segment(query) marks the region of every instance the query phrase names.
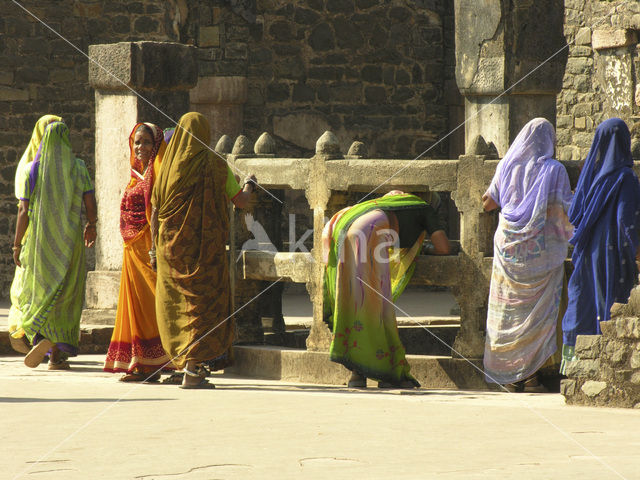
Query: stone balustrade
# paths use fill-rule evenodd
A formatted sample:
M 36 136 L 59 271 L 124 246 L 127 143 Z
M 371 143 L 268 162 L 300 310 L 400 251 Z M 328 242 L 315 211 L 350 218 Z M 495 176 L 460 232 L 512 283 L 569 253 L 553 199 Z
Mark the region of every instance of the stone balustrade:
M 271 228 L 264 228 L 270 239 L 281 230 L 281 222 L 273 217 L 273 206 L 278 205 L 279 212 L 286 212 L 288 206 L 279 204 L 269 194 L 282 200 L 284 191 L 299 191 L 303 193 L 313 218 L 313 249 L 309 252 L 286 252 L 274 242 L 277 252 L 244 250 L 238 254 L 244 241 L 253 237 L 243 226 L 243 212 L 237 212 L 234 217 L 231 247 L 232 258 L 242 258 L 234 275 L 236 309 L 276 280 L 305 283 L 313 304 L 313 324 L 307 343 L 308 350 L 327 350 L 331 335 L 322 319 L 323 266 L 321 260 L 321 232 L 327 218 L 346 205 L 346 193 L 361 192 L 363 198 L 371 191 L 375 196 L 396 188 L 411 192 L 449 192 L 460 215 L 460 253 L 455 256 L 419 256 L 412 284 L 450 287 L 461 309 L 461 327 L 454 345 L 454 354 L 477 359 L 482 357 L 484 346 L 484 330 L 491 269 L 495 217 L 482 211 L 481 198 L 491 180 L 498 162 L 479 155 L 468 155 L 452 160 L 395 160 L 362 158 L 367 147 L 360 142 L 355 142 L 344 157 L 332 132 L 327 132 L 317 140 L 316 155 L 311 158 L 278 158 L 271 147 L 268 154 L 251 154 L 247 137 L 238 137 L 231 153 L 225 155 L 229 163 L 239 176 L 249 172 L 255 173 L 264 189 L 252 206 L 252 215 L 257 220 L 271 218 Z M 247 334 L 246 341 L 257 341 L 260 334 L 259 304 L 254 307 L 244 306 L 236 316 L 241 331 Z M 577 162 L 566 162 L 574 185 L 579 172 Z M 222 138 L 218 147 L 229 149 L 230 140 Z M 253 150 L 259 151 L 259 143 L 269 142 L 266 132 Z M 238 145 L 243 145 L 243 153 L 239 153 Z

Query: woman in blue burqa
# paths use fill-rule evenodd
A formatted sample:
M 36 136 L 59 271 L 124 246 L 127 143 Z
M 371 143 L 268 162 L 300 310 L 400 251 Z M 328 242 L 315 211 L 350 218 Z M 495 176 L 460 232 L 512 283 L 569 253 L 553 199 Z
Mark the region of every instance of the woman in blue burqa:
M 626 124 L 620 118 L 613 118 L 603 122 L 597 127 L 592 145 L 580 175 L 568 218 L 576 228 L 570 243 L 574 245 L 572 259 L 574 270 L 568 285 L 569 302 L 563 321 L 563 356 L 561 373 L 565 372 L 566 362 L 575 359 L 574 350 L 577 335 L 592 335 L 601 333 L 600 322 L 610 320 L 610 309 L 614 302 L 626 303 L 637 277 L 636 257 L 638 244 L 638 228 L 640 220 L 640 184 L 632 169 L 633 163 L 630 146 L 630 133 Z

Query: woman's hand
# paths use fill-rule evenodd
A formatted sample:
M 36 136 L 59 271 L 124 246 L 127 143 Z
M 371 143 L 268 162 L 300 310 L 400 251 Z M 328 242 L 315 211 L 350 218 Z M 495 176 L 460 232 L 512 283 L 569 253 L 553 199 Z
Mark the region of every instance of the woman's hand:
M 93 247 L 97 236 L 97 231 L 95 223 L 93 224 L 88 223 L 85 227 L 84 232 L 84 243 L 86 247 Z
M 485 193 L 482 198 L 483 208 L 485 212 L 488 212 L 497 209 L 499 206 L 494 200 L 488 193 Z
M 18 246 L 14 246 L 13 249 L 13 259 L 16 266 L 21 267 L 21 263 L 19 259 L 20 254 L 22 245 Z

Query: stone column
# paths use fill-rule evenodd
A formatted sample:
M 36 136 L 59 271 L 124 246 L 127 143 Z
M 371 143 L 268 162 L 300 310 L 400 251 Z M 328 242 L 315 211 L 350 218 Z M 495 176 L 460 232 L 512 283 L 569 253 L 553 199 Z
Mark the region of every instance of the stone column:
M 228 77 L 200 77 L 196 86 L 190 92 L 191 110 L 201 113 L 210 121 L 212 147 L 217 141 L 224 133 L 232 138 L 241 134 L 243 127 L 243 106 L 246 102 L 248 89 L 246 77 L 230 76 Z
M 561 89 L 567 49 L 563 50 L 550 61 L 544 62 L 567 44 L 563 34 L 563 3 L 555 0 L 455 0 L 456 80 L 461 93 L 465 98 L 465 144 L 467 153 L 471 142 L 479 134 L 488 142 L 494 142 L 501 158 L 521 128 L 532 118 L 542 116 L 555 124 L 556 108 L 556 95 Z
M 311 351 L 328 351 L 331 343 L 331 333 L 323 319 L 324 265 L 322 261 L 322 233 L 325 221 L 325 216 L 331 197 L 331 192 L 328 187 L 325 161 L 342 157 L 337 137 L 331 132 L 327 131 L 316 142 L 316 155 L 310 159 L 310 163 L 308 183 L 305 193 L 310 207 L 313 211 L 313 251 L 312 280 L 306 285 L 313 305 L 313 320 L 311 330 L 306 342 L 307 349 Z
M 460 213 L 460 235 L 461 251 L 459 255 L 460 263 L 458 275 L 460 283 L 452 289 L 461 310 L 461 326 L 454 343 L 454 349 L 458 354 L 471 359 L 482 358 L 484 352 L 486 315 L 489 290 L 491 258 L 485 258 L 492 245 L 490 239 L 494 233 L 488 229 L 490 215 L 483 211 L 481 198 L 486 188 L 484 176 L 484 161 L 483 156 L 460 156 L 457 177 L 457 188 L 453 195 L 456 206 Z
M 121 197 L 130 177 L 128 137 L 134 125 L 142 121 L 152 122 L 163 128 L 173 126 L 182 114 L 189 110 L 189 89 L 195 85 L 197 77 L 196 48 L 176 43 L 152 42 L 123 42 L 113 44 L 89 45 L 89 82 L 95 90 L 96 117 L 95 132 L 95 191 L 98 204 L 98 235 L 96 245 L 96 270 L 88 273 L 86 291 L 86 309 L 83 313 L 83 322 L 112 324 L 115 319 L 122 261 L 123 242 L 119 230 L 120 205 Z

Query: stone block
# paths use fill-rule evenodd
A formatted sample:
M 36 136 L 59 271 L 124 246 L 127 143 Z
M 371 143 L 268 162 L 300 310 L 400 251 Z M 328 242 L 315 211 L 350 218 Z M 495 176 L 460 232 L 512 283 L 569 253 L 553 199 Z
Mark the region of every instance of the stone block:
M 579 74 L 587 74 L 590 72 L 593 61 L 590 57 L 572 57 L 567 60 L 566 72 L 576 75 Z
M 586 129 L 586 117 L 577 117 L 576 119 L 575 117 L 574 124 L 575 128 L 579 130 L 583 130 Z
M 87 274 L 85 304 L 90 309 L 104 309 L 108 310 L 117 308 L 117 302 L 118 300 L 121 271 L 91 271 Z M 122 240 L 118 238 L 118 242 L 121 244 Z
M 626 343 L 619 341 L 611 340 L 606 343 L 604 350 L 604 356 L 609 360 L 612 365 L 618 365 L 625 361 L 628 353 L 629 353 L 629 347 Z
M 571 49 L 571 56 L 576 57 L 590 57 L 593 53 L 593 49 L 589 47 L 585 46 L 576 46 L 572 48 Z
M 605 390 L 607 386 L 606 382 L 588 380 L 582 385 L 581 390 L 584 394 L 591 398 L 597 396 Z
M 4 72 L 0 72 L 0 84 L 5 85 L 9 85 L 13 84 L 14 80 L 14 73 L 11 71 L 2 71 Z
M 637 345 L 635 350 L 632 354 L 630 360 L 630 364 L 631 368 L 636 369 L 640 369 L 640 345 Z
M 592 35 L 592 44 L 594 49 L 598 50 L 620 48 L 635 44 L 638 41 L 637 34 L 634 30 L 628 29 L 618 29 L 614 30 L 604 29 L 596 29 Z
M 572 126 L 573 117 L 570 115 L 557 115 L 556 120 L 556 127 L 557 129 L 564 128 L 571 128 Z
M 600 357 L 602 341 L 602 335 L 579 335 L 576 340 L 575 351 L 576 356 L 581 360 L 586 359 L 596 359 Z
M 636 317 L 625 317 L 621 318 L 617 318 L 615 321 L 616 333 L 617 337 L 622 338 L 640 339 L 640 318 Z
M 586 359 L 584 360 L 580 360 L 568 362 L 566 373 L 567 377 L 574 378 L 598 378 L 600 367 L 600 359 Z
M 205 27 L 200 27 L 198 37 L 198 47 L 220 47 L 220 32 L 219 27 L 215 26 L 207 26 Z
M 575 42 L 574 40 L 575 45 L 587 45 L 591 44 L 591 40 L 592 34 L 590 27 L 583 27 L 578 30 L 575 36 Z
M 638 371 L 633 374 L 630 381 L 631 381 L 632 384 L 636 385 L 640 385 L 640 371 Z
M 2 86 L 0 86 L 0 102 L 5 101 L 28 101 L 30 97 L 28 90 L 14 88 Z
M 89 65 L 89 79 L 91 86 L 99 90 L 128 90 L 128 88 L 165 90 L 188 89 L 196 84 L 198 74 L 196 48 L 178 43 L 143 41 L 139 42 L 124 42 L 109 44 L 89 45 L 89 54 L 91 61 Z
M 615 337 L 615 321 L 610 320 L 608 321 L 604 321 L 600 322 L 600 326 L 601 330 L 603 336 L 607 338 L 611 338 Z
M 567 397 L 575 395 L 576 387 L 576 381 L 571 379 L 565 379 L 561 381 L 560 388 L 560 392 L 563 396 Z

